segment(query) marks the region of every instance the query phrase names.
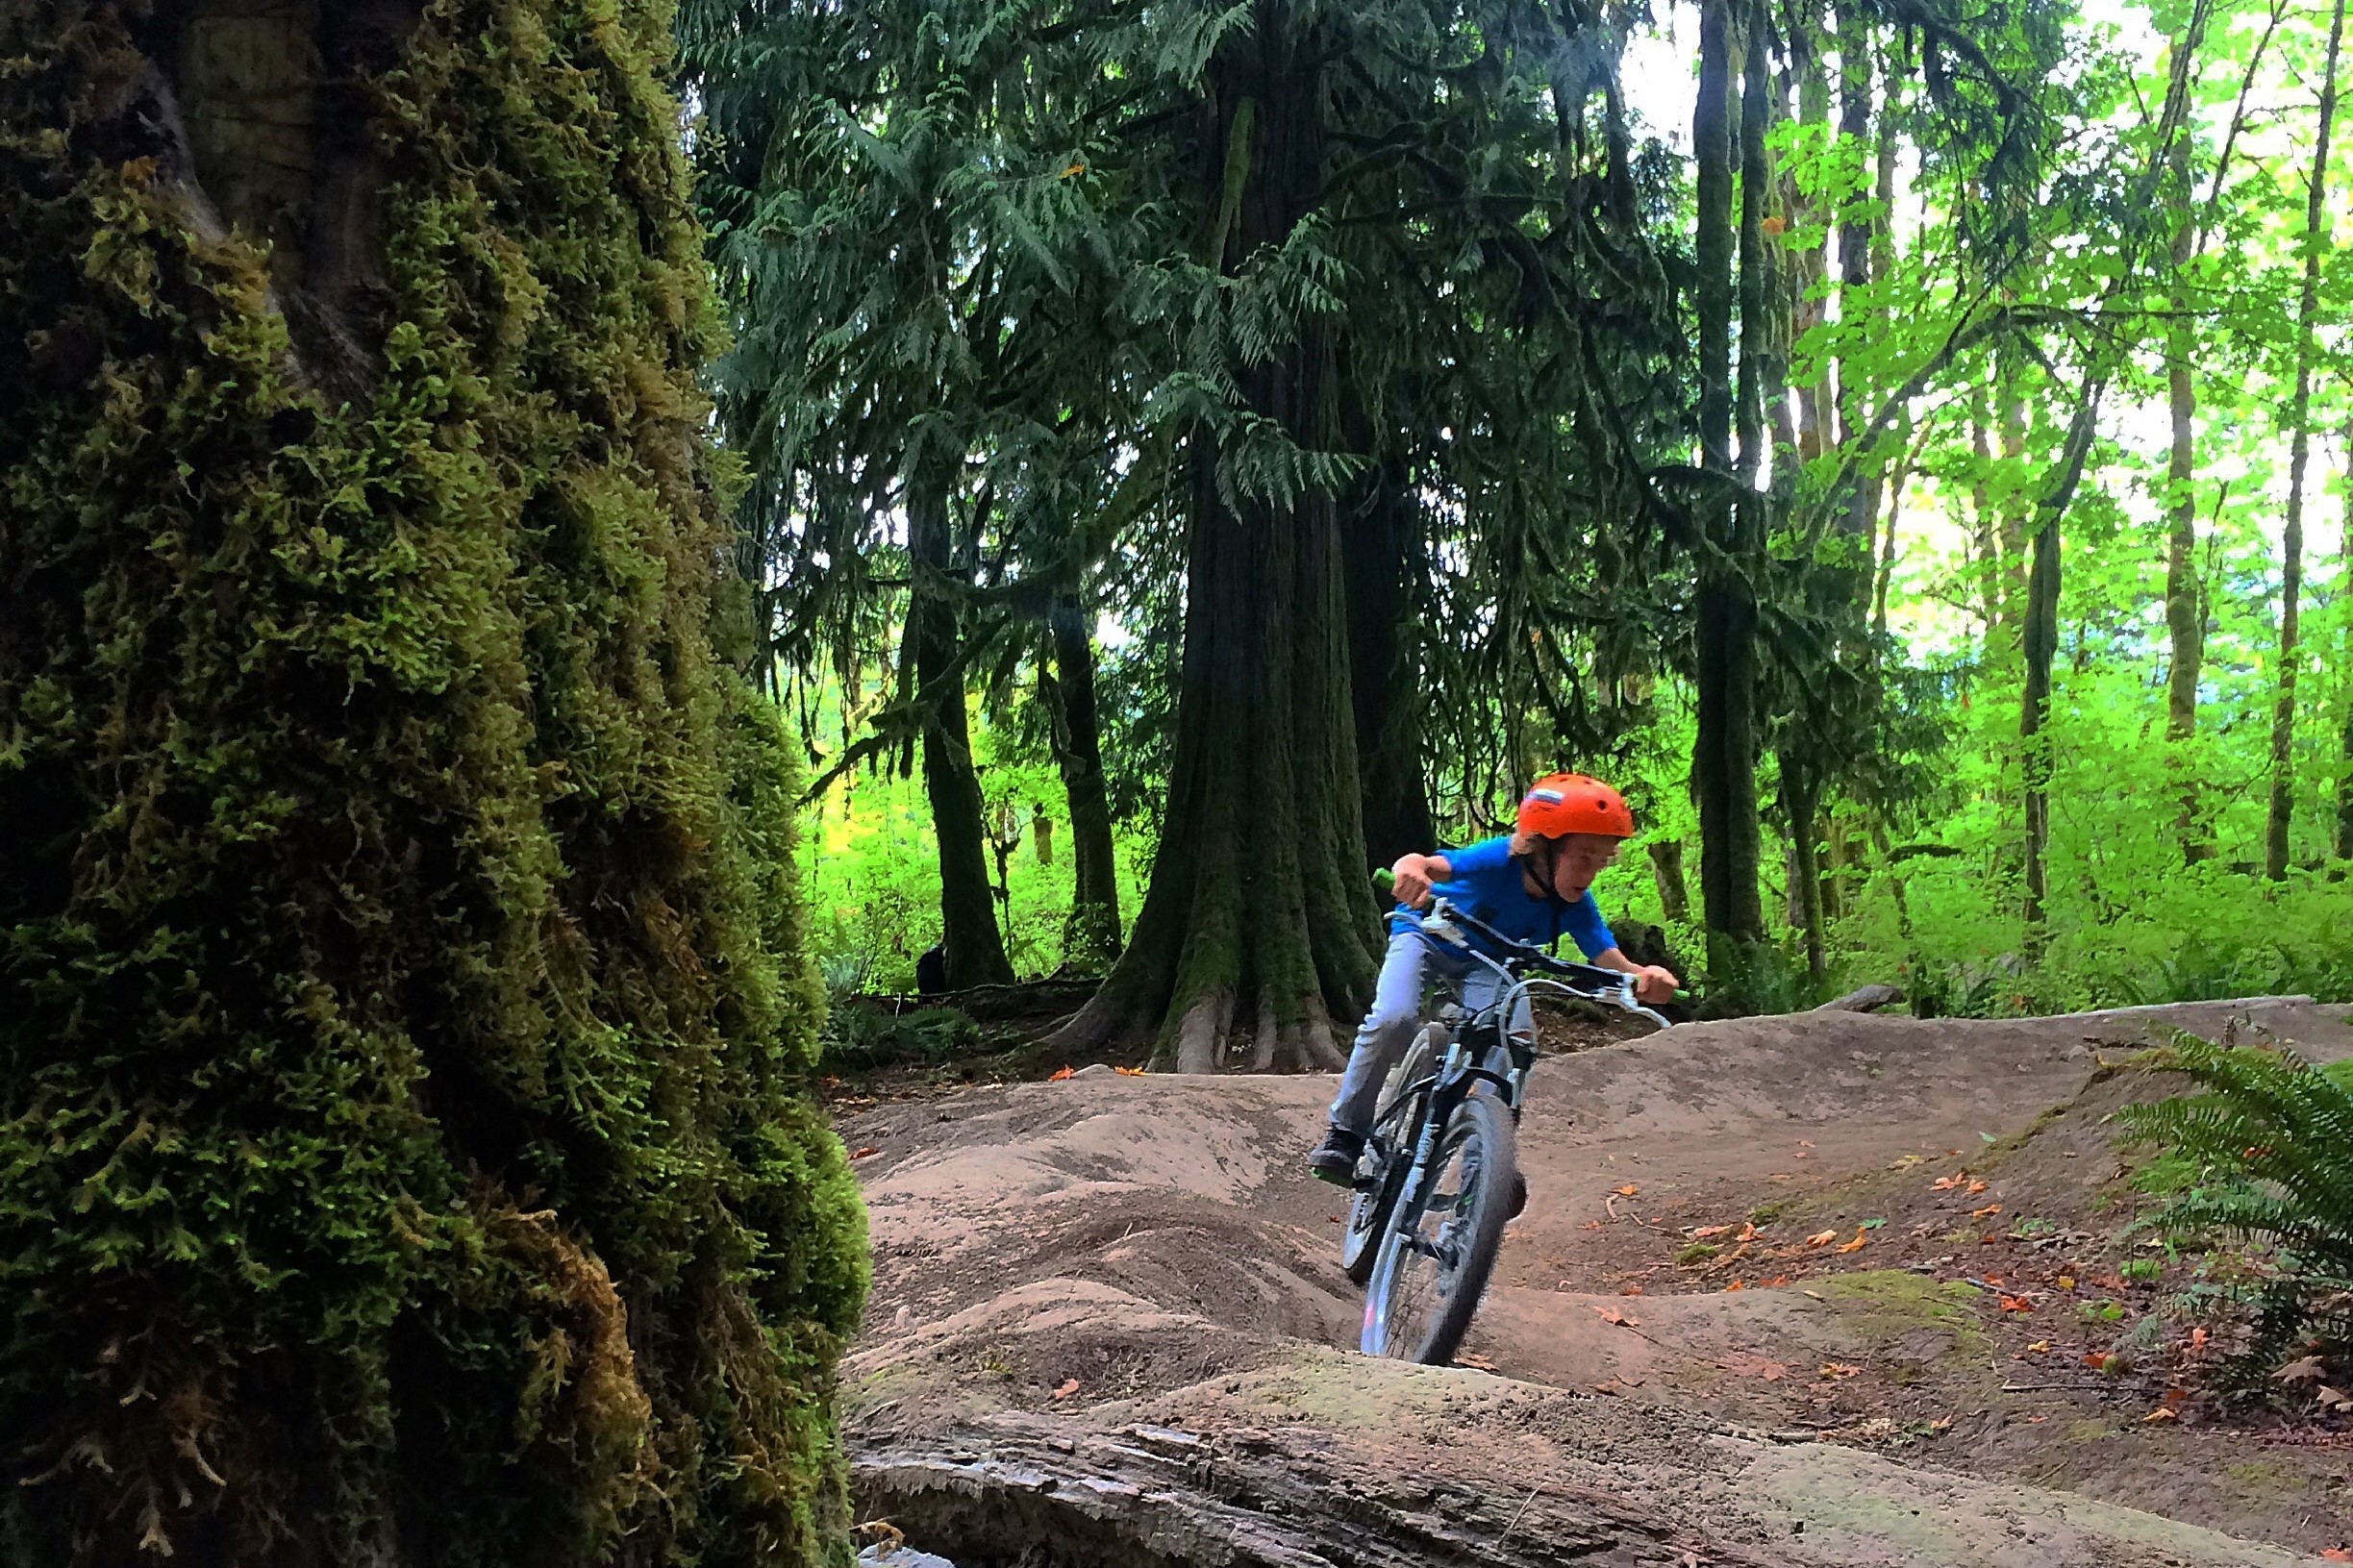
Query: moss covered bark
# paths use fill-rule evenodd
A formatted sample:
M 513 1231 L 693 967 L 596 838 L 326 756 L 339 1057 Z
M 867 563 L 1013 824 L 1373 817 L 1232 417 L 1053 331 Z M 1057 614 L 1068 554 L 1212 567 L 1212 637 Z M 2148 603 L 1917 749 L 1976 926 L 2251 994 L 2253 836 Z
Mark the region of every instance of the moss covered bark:
M 790 754 L 711 652 L 711 586 L 723 543 L 693 375 L 710 328 L 663 65 L 667 9 L 590 0 L 439 0 L 328 8 L 22 0 L 0 22 L 0 1551 L 8 1563 L 786 1563 L 841 1556 L 842 1481 L 826 1405 L 832 1362 L 861 1306 L 863 1218 L 838 1145 L 793 1090 L 817 1006 L 789 926 Z

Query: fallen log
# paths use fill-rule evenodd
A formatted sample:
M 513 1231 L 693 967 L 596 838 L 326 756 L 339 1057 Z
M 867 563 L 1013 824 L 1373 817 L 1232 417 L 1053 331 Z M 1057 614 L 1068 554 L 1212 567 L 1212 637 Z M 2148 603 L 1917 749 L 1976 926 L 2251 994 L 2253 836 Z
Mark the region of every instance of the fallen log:
M 1901 988 L 1884 983 L 1872 983 L 1864 985 L 1845 995 L 1820 1005 L 1812 1010 L 1822 1011 L 1872 1012 L 1879 1008 L 1905 1000 Z
M 1539 1568 L 1764 1568 L 1767 1560 L 1711 1539 L 1688 1524 L 1623 1499 L 1550 1478 L 1523 1493 L 1482 1491 L 1436 1470 L 1372 1477 L 1336 1462 L 1329 1436 L 1305 1429 L 1238 1429 L 1209 1435 L 1139 1424 L 1108 1433 L 1007 1414 L 930 1437 L 919 1451 L 870 1450 L 854 1460 L 852 1485 L 862 1517 L 881 1521 L 963 1568 L 1316 1568 L 1341 1563 L 1369 1568 L 1486 1568 L 1500 1561 Z

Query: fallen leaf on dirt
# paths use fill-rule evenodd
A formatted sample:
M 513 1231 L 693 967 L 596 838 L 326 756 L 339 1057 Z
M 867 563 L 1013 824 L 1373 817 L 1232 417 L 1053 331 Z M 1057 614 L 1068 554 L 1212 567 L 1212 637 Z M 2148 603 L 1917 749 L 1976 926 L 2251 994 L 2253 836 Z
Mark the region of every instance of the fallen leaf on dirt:
M 1069 1397 L 1077 1392 L 1080 1387 L 1080 1381 L 1074 1378 L 1065 1381 L 1054 1391 L 1052 1397 L 1058 1400 Z
M 2004 1312 L 2026 1313 L 2033 1311 L 2033 1303 L 2026 1298 L 2003 1295 L 1999 1297 L 1999 1308 Z
M 1474 1354 L 1458 1354 L 1455 1358 L 1455 1365 L 1491 1372 L 1496 1370 L 1493 1362 L 1488 1358 Z
M 1965 1190 L 1970 1195 L 1975 1195 L 1985 1192 L 1989 1187 L 1989 1182 L 1981 1179 L 1969 1182 Z
M 1620 1295 L 1630 1297 L 1640 1296 L 1644 1294 L 1644 1287 L 1638 1282 L 1621 1287 Z
M 1851 1254 L 1864 1248 L 1867 1241 L 1867 1232 L 1859 1229 L 1855 1236 L 1836 1249 L 1839 1254 Z
M 1639 1190 L 1638 1185 L 1631 1183 L 1619 1185 L 1615 1190 L 1615 1195 L 1624 1197 L 1631 1197 L 1637 1195 Z
M 1826 1245 L 1836 1240 L 1838 1232 L 1834 1230 L 1815 1233 L 1806 1238 L 1807 1247 L 1818 1247 Z
M 1327 1215 L 1327 1222 L 1334 1224 L 1345 1224 L 1344 1217 L 1339 1215 Z
M 1139 1077 L 1146 1076 L 1145 1069 L 1139 1067 L 1114 1066 L 1114 1072 L 1121 1076 Z
M 2170 1421 L 2178 1419 L 2178 1411 L 2168 1406 L 2161 1406 L 2151 1410 L 2142 1417 L 2143 1423 Z
M 1638 1325 L 1640 1320 L 1629 1314 L 1623 1313 L 1617 1307 L 1595 1305 L 1591 1309 L 1606 1322 L 1615 1326 L 1625 1326 L 1630 1327 Z
M 2322 1384 L 2315 1391 L 2322 1407 L 2333 1411 L 2353 1410 L 2353 1396 L 2349 1396 L 2332 1385 Z
M 1743 1225 L 1742 1229 L 1734 1239 L 1739 1242 L 1747 1242 L 1756 1238 L 1759 1233 L 1757 1226 L 1751 1222 Z
M 1998 1202 L 1973 1210 L 1970 1217 L 1974 1219 L 1982 1219 L 2001 1212 L 2003 1207 Z
M 2192 1353 L 2202 1353 L 2207 1346 L 2209 1335 L 2207 1329 L 2200 1327 L 2192 1330 L 2190 1341 L 2190 1348 Z
M 1583 1227 L 1586 1232 L 1599 1232 L 1605 1228 L 1603 1222 L 1595 1220 L 1587 1222 Z
M 2063 1274 L 2057 1277 L 2056 1283 L 2060 1289 L 2071 1291 L 2075 1288 L 2075 1279 L 2071 1276 Z
M 2046 1339 L 2030 1343 L 2026 1348 L 2030 1353 L 2046 1353 L 2050 1348 L 2050 1342 Z
M 1818 1377 L 1828 1380 L 1837 1380 L 1849 1378 L 1860 1375 L 1863 1370 L 1860 1366 L 1833 1361 L 1823 1363 L 1819 1370 Z
M 1762 1282 L 1763 1287 L 1775 1287 L 1785 1285 L 1789 1282 L 1789 1277 L 1785 1275 L 1780 1275 Z
M 2274 1380 L 2283 1381 L 2316 1381 L 2324 1375 L 2321 1358 L 2316 1356 L 2308 1356 L 2282 1366 L 2272 1374 Z
M 1740 1292 L 1746 1289 L 1743 1280 L 1736 1279 L 1731 1283 L 1724 1287 L 1724 1293 Z
M 2190 1394 L 2187 1388 L 2175 1387 L 2166 1389 L 2161 1402 L 2167 1406 L 2177 1408 L 2186 1404 Z
M 2332 1547 L 2322 1549 L 2319 1554 L 2320 1558 L 2325 1561 L 2353 1563 L 2353 1550 Z
M 1769 1382 L 1781 1381 L 1790 1370 L 1790 1365 L 1751 1354 L 1738 1353 L 1718 1359 L 1715 1363 L 1719 1368 L 1736 1375 L 1756 1377 Z
M 1695 1228 L 1688 1232 L 1694 1240 L 1705 1240 L 1730 1232 L 1732 1228 L 1728 1225 L 1715 1225 Z
M 1950 1176 L 1938 1178 L 1932 1183 L 1933 1190 L 1947 1191 L 1963 1186 L 1968 1179 L 1965 1171 Z
M 875 1155 L 880 1152 L 879 1147 L 868 1145 L 860 1148 L 852 1152 L 849 1157 L 853 1160 L 862 1159 Z
M 2114 1369 L 2119 1363 L 2119 1358 L 2111 1352 L 2094 1350 L 2086 1352 L 2081 1358 L 2084 1364 L 2096 1370 L 2107 1371 Z
M 1048 1077 L 1047 1082 L 1059 1082 L 1073 1079 L 1076 1075 L 1075 1069 L 1066 1064 Z

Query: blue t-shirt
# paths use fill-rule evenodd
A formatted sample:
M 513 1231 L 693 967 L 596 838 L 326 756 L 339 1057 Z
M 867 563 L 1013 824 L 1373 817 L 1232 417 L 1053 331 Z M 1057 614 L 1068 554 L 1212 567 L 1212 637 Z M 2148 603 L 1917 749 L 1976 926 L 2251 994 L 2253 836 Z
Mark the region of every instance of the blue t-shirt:
M 1497 836 L 1459 850 L 1439 851 L 1452 871 L 1450 881 L 1433 884 L 1433 893 L 1513 939 L 1531 945 L 1549 948 L 1563 933 L 1571 936 L 1589 959 L 1616 946 L 1615 936 L 1605 923 L 1590 889 L 1572 904 L 1554 897 L 1531 897 L 1520 867 L 1511 857 L 1509 836 Z M 1392 915 L 1390 930 L 1410 929 L 1410 923 Z

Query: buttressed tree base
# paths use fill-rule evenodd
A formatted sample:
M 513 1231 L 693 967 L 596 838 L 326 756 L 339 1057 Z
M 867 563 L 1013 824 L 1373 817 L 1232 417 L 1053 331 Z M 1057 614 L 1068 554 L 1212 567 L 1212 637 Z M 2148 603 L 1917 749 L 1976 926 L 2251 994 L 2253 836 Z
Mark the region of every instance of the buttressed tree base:
M 838 1143 L 794 1092 L 818 1007 L 789 911 L 793 759 L 712 646 L 722 511 L 694 380 L 712 323 L 663 66 L 668 7 L 591 0 L 192 1 L 13 0 L 0 24 L 0 1562 L 216 1564 L 809 1563 L 846 1555 L 844 1484 L 827 1404 L 834 1358 L 864 1296 L 863 1216 Z

